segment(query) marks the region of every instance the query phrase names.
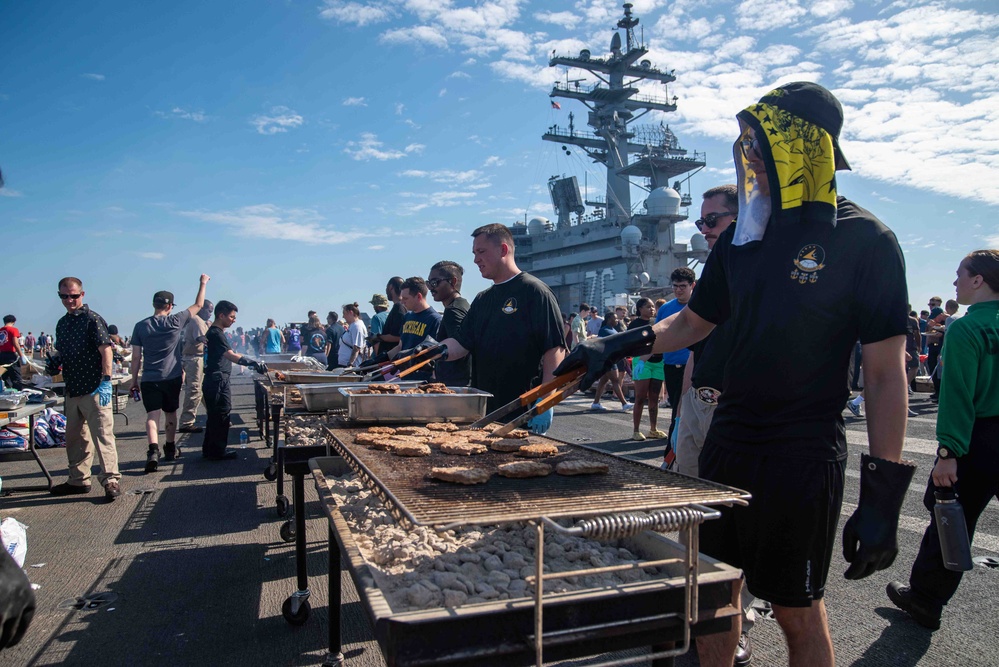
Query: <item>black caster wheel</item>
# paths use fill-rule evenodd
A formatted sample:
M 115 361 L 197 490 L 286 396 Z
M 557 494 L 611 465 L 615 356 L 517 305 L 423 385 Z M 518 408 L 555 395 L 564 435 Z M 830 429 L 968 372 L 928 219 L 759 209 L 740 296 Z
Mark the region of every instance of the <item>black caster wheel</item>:
M 299 626 L 303 625 L 308 619 L 311 611 L 311 607 L 308 601 L 303 602 L 299 609 L 297 614 L 292 614 L 291 610 L 292 598 L 287 598 L 282 606 L 282 615 L 289 624 Z
M 277 477 L 277 473 L 276 466 L 272 464 L 265 469 L 263 474 L 264 478 L 268 481 L 275 481 Z
M 278 516 L 283 517 L 287 516 L 290 508 L 290 503 L 288 497 L 281 495 L 276 497 L 276 504 L 277 512 Z
M 297 533 L 294 523 L 290 520 L 283 523 L 280 528 L 280 537 L 285 542 L 291 542 L 295 541 Z

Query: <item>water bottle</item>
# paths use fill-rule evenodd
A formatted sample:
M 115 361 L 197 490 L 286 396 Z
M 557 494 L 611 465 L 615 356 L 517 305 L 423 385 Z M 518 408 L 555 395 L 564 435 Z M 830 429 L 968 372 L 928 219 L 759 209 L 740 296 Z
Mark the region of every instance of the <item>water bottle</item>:
M 970 550 L 970 544 L 964 512 L 952 488 L 942 488 L 938 487 L 934 493 L 936 500 L 934 511 L 940 542 L 943 564 L 946 569 L 954 571 L 967 571 L 973 568 Z
M 240 449 L 246 449 L 249 439 L 248 431 L 244 428 L 241 432 L 239 437 L 240 441 Z

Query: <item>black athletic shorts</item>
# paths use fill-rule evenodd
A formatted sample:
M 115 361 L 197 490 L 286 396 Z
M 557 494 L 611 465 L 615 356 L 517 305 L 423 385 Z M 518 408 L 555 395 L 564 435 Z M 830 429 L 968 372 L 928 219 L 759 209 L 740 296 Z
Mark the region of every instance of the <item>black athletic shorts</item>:
M 845 476 L 845 461 L 821 461 L 733 451 L 712 443 L 709 434 L 699 459 L 699 470 L 702 478 L 749 491 L 753 497 L 748 507 L 721 508 L 722 518 L 702 523 L 700 530 L 700 549 L 705 554 L 744 570 L 748 590 L 757 597 L 786 607 L 806 607 L 823 596 L 832 553 L 837 543 L 837 527 L 841 509 Z
M 143 405 L 147 413 L 158 410 L 162 410 L 169 413 L 176 412 L 179 407 L 182 384 L 182 375 L 172 379 L 159 381 L 140 382 L 140 388 Z

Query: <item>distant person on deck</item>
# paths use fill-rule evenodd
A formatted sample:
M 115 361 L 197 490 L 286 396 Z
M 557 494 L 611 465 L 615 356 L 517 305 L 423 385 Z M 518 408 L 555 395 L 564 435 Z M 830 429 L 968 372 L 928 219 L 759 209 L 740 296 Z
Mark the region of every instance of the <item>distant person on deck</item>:
M 428 274 L 427 285 L 433 298 L 445 307 L 438 330 L 438 340 L 456 336 L 470 307 L 469 302 L 460 293 L 462 285 L 464 269 L 456 262 L 446 260 L 435 263 Z M 469 385 L 471 376 L 471 355 L 455 361 L 438 361 L 435 370 L 435 378 L 448 386 L 461 387 Z
M 21 334 L 15 326 L 16 320 L 15 315 L 6 315 L 3 319 L 3 326 L 0 330 L 0 365 L 7 365 L 7 369 L 3 376 L 3 382 L 14 389 L 19 390 L 23 389 L 23 383 L 20 371 L 20 365 L 26 365 L 28 361 L 20 341 Z
M 285 340 L 284 336 L 273 319 L 268 319 L 266 327 L 262 333 L 259 342 L 261 354 L 281 354 Z
M 148 446 L 145 473 L 157 471 L 160 452 L 158 443 L 159 421 L 161 410 L 165 416 L 165 442 L 163 454 L 165 460 L 172 461 L 179 457 L 179 452 L 176 446 L 177 413 L 183 383 L 182 338 L 186 324 L 204 308 L 206 286 L 210 278 L 202 273 L 194 305 L 173 315 L 174 295 L 167 291 L 158 291 L 153 298 L 154 314 L 136 324 L 131 337 L 131 393 L 140 389 L 143 406 L 146 411 L 146 430 Z M 140 367 L 142 372 L 141 383 L 139 376 Z
M 202 386 L 204 375 L 204 358 L 206 338 L 214 305 L 210 300 L 205 299 L 203 307 L 197 314 L 193 316 L 184 329 L 182 352 L 182 362 L 184 373 L 184 402 L 179 424 L 178 433 L 202 433 L 203 428 L 195 424 L 197 412 L 202 400 Z M 239 329 L 243 345 L 239 351 L 245 350 L 246 335 Z

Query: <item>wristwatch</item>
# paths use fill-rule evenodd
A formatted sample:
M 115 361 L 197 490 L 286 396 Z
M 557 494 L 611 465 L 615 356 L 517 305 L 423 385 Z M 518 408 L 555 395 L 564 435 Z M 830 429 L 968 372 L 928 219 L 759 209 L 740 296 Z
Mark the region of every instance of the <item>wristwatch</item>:
M 112 379 L 110 375 L 103 375 L 102 380 L 103 381 L 111 381 L 111 379 Z
M 951 459 L 957 458 L 956 457 L 953 452 L 944 446 L 940 446 L 937 450 L 937 457 L 942 460 Z

